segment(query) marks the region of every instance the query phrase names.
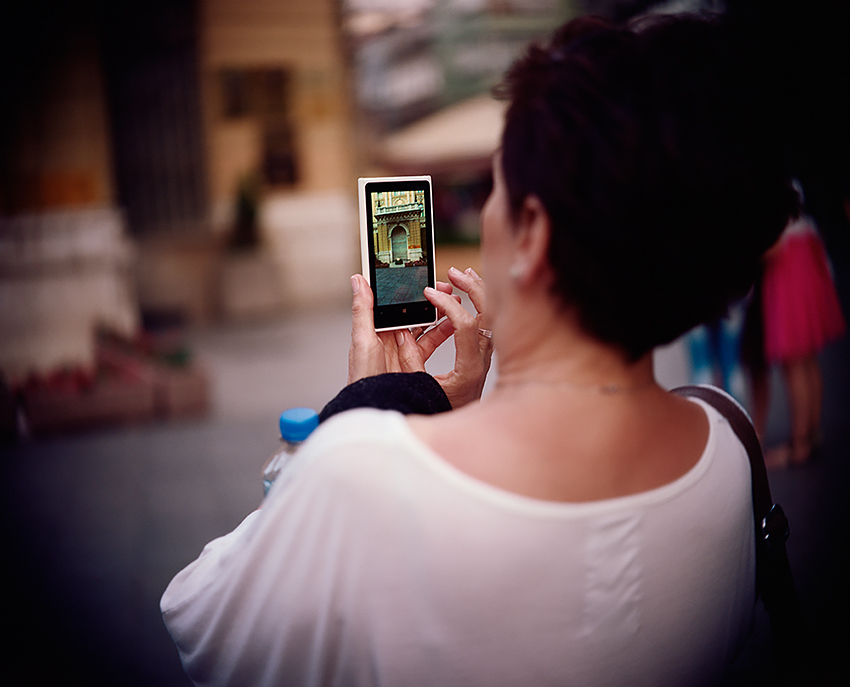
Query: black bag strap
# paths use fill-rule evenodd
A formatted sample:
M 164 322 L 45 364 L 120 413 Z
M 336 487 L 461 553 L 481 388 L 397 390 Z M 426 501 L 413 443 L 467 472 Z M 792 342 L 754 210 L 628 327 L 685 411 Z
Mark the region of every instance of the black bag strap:
M 704 385 L 681 386 L 671 391 L 678 395 L 697 398 L 709 404 L 724 416 L 747 451 L 752 473 L 752 494 L 756 543 L 756 579 L 757 589 L 769 616 L 777 659 L 782 665 L 796 672 L 803 669 L 803 657 L 806 651 L 802 618 L 785 545 L 789 535 L 788 521 L 781 507 L 772 501 L 761 445 L 752 423 L 746 412 L 732 396 L 715 387 Z

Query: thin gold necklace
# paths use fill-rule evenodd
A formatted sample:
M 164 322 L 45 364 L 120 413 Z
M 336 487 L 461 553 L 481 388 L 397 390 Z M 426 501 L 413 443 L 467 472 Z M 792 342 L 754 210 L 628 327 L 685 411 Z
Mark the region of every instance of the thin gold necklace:
M 526 386 L 543 386 L 557 388 L 562 388 L 567 390 L 591 392 L 606 395 L 613 395 L 637 392 L 655 385 L 655 379 L 651 379 L 647 381 L 633 386 L 625 386 L 615 383 L 600 385 L 586 385 L 558 380 L 512 380 L 504 381 L 500 380 L 496 382 L 495 389 Z

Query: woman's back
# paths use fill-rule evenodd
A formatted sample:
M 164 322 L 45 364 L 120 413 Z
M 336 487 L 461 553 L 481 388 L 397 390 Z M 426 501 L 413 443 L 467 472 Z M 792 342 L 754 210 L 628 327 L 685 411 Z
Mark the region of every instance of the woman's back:
M 678 479 L 649 491 L 620 498 L 582 503 L 563 503 L 534 499 L 495 487 L 458 470 L 421 442 L 401 415 L 364 409 L 328 421 L 306 445 L 289 482 L 275 486 L 261 514 L 238 539 L 239 555 L 231 557 L 227 542 L 205 555 L 223 558 L 218 566 L 198 561 L 175 580 L 173 593 L 182 598 L 195 587 L 204 591 L 190 604 L 169 608 L 169 593 L 163 599 L 164 614 L 191 676 L 216 676 L 212 683 L 275 684 L 614 684 L 681 685 L 710 684 L 736 655 L 748 633 L 754 610 L 754 565 L 748 470 L 745 454 L 723 419 L 708 410 L 711 428 L 705 450 L 695 465 Z

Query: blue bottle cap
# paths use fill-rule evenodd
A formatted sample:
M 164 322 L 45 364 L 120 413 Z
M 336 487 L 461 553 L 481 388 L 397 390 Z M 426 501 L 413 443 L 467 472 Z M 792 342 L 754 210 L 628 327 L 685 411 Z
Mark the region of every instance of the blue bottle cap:
M 281 437 L 286 440 L 292 442 L 304 441 L 319 424 L 319 418 L 317 413 L 314 409 L 300 407 L 289 409 L 280 414 L 279 425 Z

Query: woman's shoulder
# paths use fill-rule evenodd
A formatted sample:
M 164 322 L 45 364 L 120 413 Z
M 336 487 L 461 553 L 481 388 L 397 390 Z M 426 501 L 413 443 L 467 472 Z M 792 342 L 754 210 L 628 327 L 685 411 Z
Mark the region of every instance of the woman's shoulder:
M 299 451 L 299 459 L 305 466 L 312 465 L 324 471 L 337 470 L 365 469 L 368 464 L 380 464 L 390 460 L 397 460 L 406 454 L 412 455 L 421 448 L 417 439 L 410 431 L 404 415 L 396 411 L 370 408 L 357 408 L 337 414 L 320 424 Z
M 404 436 L 405 421 L 403 415 L 399 412 L 391 410 L 384 410 L 364 407 L 346 411 L 335 415 L 322 422 L 309 438 L 309 444 L 320 444 L 327 446 L 350 443 L 357 441 L 372 441 L 385 442 L 391 437 L 398 439 Z
M 272 506 L 284 495 L 290 500 L 310 502 L 318 498 L 332 505 L 332 510 L 348 507 L 361 509 L 374 507 L 390 495 L 389 483 L 403 472 L 414 469 L 417 453 L 421 450 L 415 438 L 407 429 L 404 416 L 394 411 L 365 408 L 342 412 L 323 422 L 303 444 L 276 481 L 281 483 L 269 493 Z

